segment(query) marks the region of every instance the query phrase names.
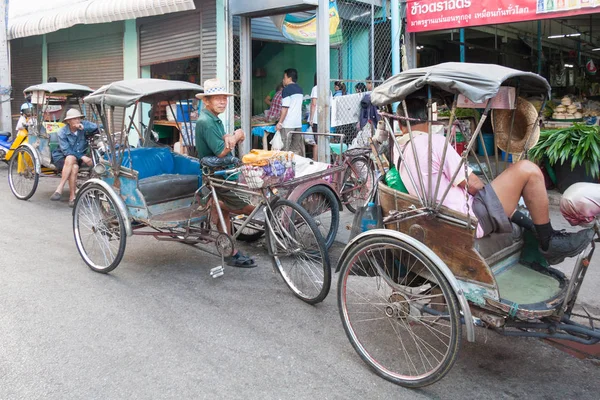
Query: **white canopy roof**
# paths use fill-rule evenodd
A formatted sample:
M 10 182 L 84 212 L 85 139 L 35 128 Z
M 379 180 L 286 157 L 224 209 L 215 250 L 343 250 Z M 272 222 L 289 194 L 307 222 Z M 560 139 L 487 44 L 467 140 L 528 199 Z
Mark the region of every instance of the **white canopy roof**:
M 47 9 L 11 18 L 8 25 L 8 40 L 44 34 L 67 28 L 79 24 L 89 24 L 104 23 L 190 10 L 195 9 L 194 0 L 79 0 L 51 9 Z

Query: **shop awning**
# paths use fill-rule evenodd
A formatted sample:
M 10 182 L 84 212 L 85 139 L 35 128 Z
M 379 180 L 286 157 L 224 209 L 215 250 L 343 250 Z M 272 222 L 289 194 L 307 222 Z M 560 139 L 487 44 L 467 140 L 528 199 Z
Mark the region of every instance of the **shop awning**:
M 87 0 L 63 5 L 53 9 L 34 12 L 14 18 L 9 20 L 8 29 L 8 40 L 19 38 L 40 35 L 71 27 L 78 24 L 91 24 L 104 23 L 145 17 L 195 9 L 194 0 Z

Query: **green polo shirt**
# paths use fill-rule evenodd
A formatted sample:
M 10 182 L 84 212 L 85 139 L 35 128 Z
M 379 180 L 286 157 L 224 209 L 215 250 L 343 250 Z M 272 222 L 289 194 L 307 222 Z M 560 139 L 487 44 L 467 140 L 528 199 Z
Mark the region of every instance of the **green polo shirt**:
M 221 120 L 207 109 L 203 109 L 200 113 L 197 121 L 195 130 L 196 146 L 199 160 L 200 159 L 207 156 L 217 156 L 222 153 L 225 147 L 225 143 L 223 137 L 225 134 L 224 126 Z

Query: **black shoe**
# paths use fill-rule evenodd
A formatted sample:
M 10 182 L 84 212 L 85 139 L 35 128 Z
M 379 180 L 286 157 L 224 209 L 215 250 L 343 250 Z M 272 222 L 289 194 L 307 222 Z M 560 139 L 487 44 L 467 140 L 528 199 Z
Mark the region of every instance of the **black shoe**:
M 564 231 L 556 231 L 550 239 L 548 249 L 545 251 L 540 248 L 540 252 L 548 262 L 551 265 L 559 264 L 566 258 L 575 256 L 582 252 L 591 242 L 595 233 L 593 229 L 585 229 L 580 231 L 572 233 L 568 233 Z

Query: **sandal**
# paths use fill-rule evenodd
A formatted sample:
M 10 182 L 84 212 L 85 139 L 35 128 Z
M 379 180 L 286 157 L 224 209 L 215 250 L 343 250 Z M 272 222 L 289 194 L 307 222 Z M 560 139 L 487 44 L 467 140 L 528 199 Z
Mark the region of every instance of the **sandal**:
M 55 192 L 51 195 L 50 200 L 55 201 L 59 201 L 61 198 L 61 193 L 57 192 Z
M 73 208 L 75 203 L 75 201 L 73 200 L 69 200 L 68 205 L 70 208 Z
M 248 256 L 244 255 L 239 251 L 235 255 L 225 258 L 227 265 L 238 268 L 254 268 L 258 266 L 253 259 Z

